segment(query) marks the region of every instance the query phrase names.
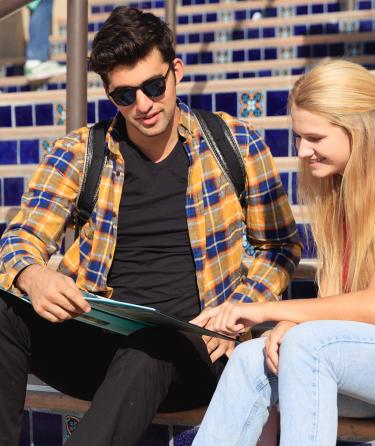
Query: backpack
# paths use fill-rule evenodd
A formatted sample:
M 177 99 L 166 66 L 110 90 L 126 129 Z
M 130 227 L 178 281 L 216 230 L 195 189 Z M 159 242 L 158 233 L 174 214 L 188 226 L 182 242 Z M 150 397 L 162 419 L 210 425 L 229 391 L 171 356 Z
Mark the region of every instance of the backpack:
M 242 207 L 245 194 L 246 173 L 241 153 L 236 140 L 227 124 L 220 116 L 205 110 L 198 110 L 194 109 L 193 112 L 198 121 L 207 144 L 211 150 L 214 157 L 229 182 L 233 185 Z M 105 143 L 105 136 L 113 119 L 98 122 L 90 128 L 87 142 L 85 162 L 83 172 L 83 177 L 81 185 L 76 201 L 76 206 L 73 217 L 75 226 L 75 238 L 77 238 L 82 227 L 89 219 L 97 201 L 101 176 L 108 156 L 108 149 Z

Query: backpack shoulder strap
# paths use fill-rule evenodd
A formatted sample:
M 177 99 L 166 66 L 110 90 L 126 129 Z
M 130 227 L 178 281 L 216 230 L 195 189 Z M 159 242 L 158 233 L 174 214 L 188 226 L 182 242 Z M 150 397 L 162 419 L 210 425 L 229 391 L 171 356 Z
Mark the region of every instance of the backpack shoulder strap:
M 76 239 L 81 228 L 89 219 L 95 206 L 98 196 L 99 185 L 102 173 L 107 157 L 107 148 L 105 142 L 105 137 L 112 120 L 113 119 L 100 121 L 90 128 L 87 140 L 84 166 L 82 176 L 83 174 L 81 185 L 76 200 L 76 205 L 74 217 L 75 229 L 75 237 Z
M 194 109 L 193 111 L 199 123 L 206 141 L 211 149 L 212 153 L 228 180 L 233 185 L 239 200 L 242 206 L 245 196 L 246 172 L 241 153 L 236 140 L 226 122 L 218 115 L 205 110 L 198 110 Z

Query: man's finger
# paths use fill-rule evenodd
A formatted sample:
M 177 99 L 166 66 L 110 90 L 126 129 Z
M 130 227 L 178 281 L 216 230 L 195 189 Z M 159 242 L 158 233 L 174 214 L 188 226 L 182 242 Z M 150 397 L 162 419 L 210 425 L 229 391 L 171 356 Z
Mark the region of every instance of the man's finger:
M 88 312 L 91 310 L 91 306 L 89 304 L 85 299 L 77 287 L 77 289 L 75 289 L 71 287 L 68 287 L 62 291 L 64 295 L 74 306 L 75 311 L 78 309 L 80 313 L 83 312 Z

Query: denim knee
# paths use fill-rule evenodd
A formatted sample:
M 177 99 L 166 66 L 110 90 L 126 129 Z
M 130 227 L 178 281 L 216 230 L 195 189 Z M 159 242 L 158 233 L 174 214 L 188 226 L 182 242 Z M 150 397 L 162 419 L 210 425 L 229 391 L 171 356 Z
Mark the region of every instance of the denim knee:
M 230 358 L 229 364 L 231 364 L 237 368 L 243 369 L 247 375 L 252 375 L 253 373 L 263 369 L 265 357 L 264 356 L 264 352 L 265 338 L 260 338 L 258 339 L 250 340 L 242 343 L 235 349 Z

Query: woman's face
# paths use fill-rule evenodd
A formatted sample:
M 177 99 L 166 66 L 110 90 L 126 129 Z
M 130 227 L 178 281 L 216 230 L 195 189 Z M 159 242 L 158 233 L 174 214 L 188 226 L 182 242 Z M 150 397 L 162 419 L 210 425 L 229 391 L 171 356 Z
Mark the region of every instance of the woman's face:
M 314 177 L 322 178 L 337 174 L 342 175 L 344 171 L 351 154 L 350 141 L 348 136 L 344 129 L 336 125 L 332 124 L 325 119 L 296 106 L 293 106 L 291 111 L 292 123 L 296 146 L 299 158 L 306 161 L 309 165 L 311 172 Z

